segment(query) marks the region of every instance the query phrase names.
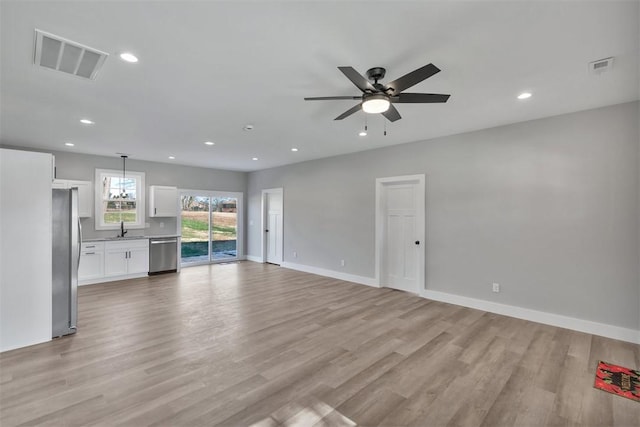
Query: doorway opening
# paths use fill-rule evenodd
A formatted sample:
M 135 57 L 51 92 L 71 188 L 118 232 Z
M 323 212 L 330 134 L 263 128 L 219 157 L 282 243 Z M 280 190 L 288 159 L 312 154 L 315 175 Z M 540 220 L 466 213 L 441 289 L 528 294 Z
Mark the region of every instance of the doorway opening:
M 238 260 L 242 253 L 241 240 L 242 230 L 242 193 L 209 191 L 198 191 L 182 190 L 180 196 L 180 208 L 179 227 L 181 234 L 181 246 L 180 254 L 182 267 L 217 262 Z
M 376 278 L 378 285 L 423 295 L 425 287 L 425 175 L 416 175 L 381 178 L 376 180 Z

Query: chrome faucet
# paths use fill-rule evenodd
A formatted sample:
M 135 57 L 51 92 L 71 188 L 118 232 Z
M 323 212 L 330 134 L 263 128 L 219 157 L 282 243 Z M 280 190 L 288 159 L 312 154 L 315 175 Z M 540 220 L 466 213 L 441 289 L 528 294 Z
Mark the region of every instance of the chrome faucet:
M 116 236 L 119 237 L 125 237 L 125 235 L 128 231 L 124 229 L 124 223 L 125 222 L 121 221 L 121 230 L 120 235 Z

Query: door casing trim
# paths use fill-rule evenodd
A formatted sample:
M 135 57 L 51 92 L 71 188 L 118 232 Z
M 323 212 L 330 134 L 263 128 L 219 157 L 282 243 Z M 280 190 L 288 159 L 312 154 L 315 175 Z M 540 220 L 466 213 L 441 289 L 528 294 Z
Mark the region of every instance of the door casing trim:
M 422 243 L 419 248 L 417 283 L 418 289 L 416 290 L 418 294 L 423 297 L 426 291 L 425 274 L 426 259 L 425 255 L 426 241 L 425 236 L 426 216 L 426 211 L 425 202 L 426 198 L 425 189 L 425 183 L 426 179 L 424 174 L 417 174 L 415 175 L 409 175 L 379 178 L 376 179 L 375 202 L 375 282 L 379 287 L 383 287 L 382 280 L 382 272 L 384 241 L 384 213 L 383 192 L 384 187 L 389 185 L 398 184 L 416 183 L 418 186 L 418 191 L 420 195 L 417 217 L 417 238 Z

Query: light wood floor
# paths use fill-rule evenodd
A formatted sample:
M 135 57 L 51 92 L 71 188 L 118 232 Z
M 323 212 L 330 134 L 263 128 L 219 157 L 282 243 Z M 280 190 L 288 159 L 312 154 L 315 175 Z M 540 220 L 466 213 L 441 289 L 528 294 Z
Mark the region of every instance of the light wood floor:
M 242 263 L 186 268 L 178 275 L 167 275 L 82 287 L 79 292 L 79 332 L 74 336 L 1 354 L 0 424 L 4 427 L 16 425 L 164 425 L 168 426 L 229 425 L 374 426 L 430 426 L 451 425 L 478 426 L 610 425 L 631 426 L 640 424 L 640 404 L 593 388 L 594 370 L 599 359 L 635 368 L 640 367 L 640 346 L 427 300 L 391 289 L 377 289 L 257 263 Z

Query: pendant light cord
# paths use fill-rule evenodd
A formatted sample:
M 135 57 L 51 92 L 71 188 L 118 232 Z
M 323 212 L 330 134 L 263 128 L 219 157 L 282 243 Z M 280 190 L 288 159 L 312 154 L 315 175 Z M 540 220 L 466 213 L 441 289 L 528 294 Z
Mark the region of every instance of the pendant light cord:
M 124 197 L 125 189 L 125 182 L 126 174 L 125 176 L 126 168 L 126 159 L 129 157 L 125 155 L 122 155 L 121 157 L 123 161 L 123 171 L 121 187 L 121 199 L 125 198 Z
M 122 154 L 121 156 L 123 163 L 123 172 L 121 184 L 120 203 L 120 217 L 121 221 L 120 228 L 121 230 L 120 237 L 124 237 L 127 232 L 124 228 L 124 221 L 122 215 L 122 207 L 125 194 L 125 189 L 126 167 L 126 160 L 128 156 Z

